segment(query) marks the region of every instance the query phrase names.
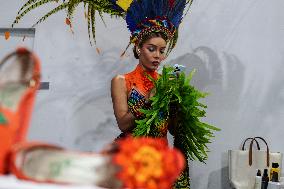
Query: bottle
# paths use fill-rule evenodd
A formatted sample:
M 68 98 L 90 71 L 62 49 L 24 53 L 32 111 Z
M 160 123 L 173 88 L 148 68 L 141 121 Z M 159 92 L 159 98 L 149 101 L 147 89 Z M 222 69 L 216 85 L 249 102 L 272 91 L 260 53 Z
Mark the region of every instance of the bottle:
M 254 189 L 261 189 L 261 180 L 262 182 L 261 174 L 261 170 L 258 169 L 257 172 L 255 179 L 255 182 Z
M 272 174 L 272 178 L 271 181 L 274 182 L 279 182 L 278 176 L 279 177 L 277 172 L 274 171 Z
M 279 175 L 280 171 L 279 164 L 277 163 L 272 163 L 272 168 L 270 170 L 270 181 L 272 181 L 272 178 L 274 182 L 279 182 Z M 274 178 L 273 176 L 274 173 Z
M 268 170 L 266 169 L 264 169 L 264 173 L 263 173 L 261 185 L 261 189 L 267 189 L 269 180 L 268 174 Z

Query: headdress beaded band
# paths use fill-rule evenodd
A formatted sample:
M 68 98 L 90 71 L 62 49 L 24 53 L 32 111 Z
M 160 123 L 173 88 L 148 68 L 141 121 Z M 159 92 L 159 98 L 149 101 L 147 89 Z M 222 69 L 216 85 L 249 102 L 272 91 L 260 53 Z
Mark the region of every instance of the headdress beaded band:
M 131 32 L 130 43 L 134 43 L 136 46 L 140 43 L 143 38 L 153 32 L 162 33 L 166 36 L 168 43 L 169 41 L 168 53 L 175 47 L 177 40 L 177 31 L 182 20 L 184 15 L 184 11 L 186 7 L 191 5 L 192 0 L 132 0 L 125 1 L 119 0 L 115 2 L 120 6 L 120 8 L 126 11 L 126 15 L 125 19 L 129 30 Z

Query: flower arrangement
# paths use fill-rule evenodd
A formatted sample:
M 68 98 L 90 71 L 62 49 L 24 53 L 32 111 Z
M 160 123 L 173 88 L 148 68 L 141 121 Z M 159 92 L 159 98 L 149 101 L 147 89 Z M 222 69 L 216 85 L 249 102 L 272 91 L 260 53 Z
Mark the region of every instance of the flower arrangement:
M 206 113 L 204 109 L 208 107 L 199 101 L 200 99 L 206 97 L 207 93 L 201 92 L 191 85 L 189 85 L 195 71 L 194 69 L 187 77 L 184 71 L 185 67 L 180 65 L 176 65 L 173 67 L 164 67 L 161 75 L 158 80 L 151 79 L 155 84 L 155 95 L 150 98 L 152 108 L 148 110 L 141 110 L 141 112 L 145 114 L 145 118 L 141 120 L 136 121 L 137 126 L 134 130 L 134 136 L 146 136 L 159 137 L 159 130 L 164 125 L 165 121 L 168 122 L 168 129 L 174 137 L 175 146 L 183 152 L 187 158 L 192 160 L 197 159 L 202 162 L 206 160 L 208 156 L 207 154 L 208 150 L 207 144 L 211 142 L 210 140 L 213 136 L 214 138 L 213 131 L 221 130 L 216 127 L 200 121 L 200 117 L 205 117 Z
M 151 189 L 156 189 L 161 188 L 165 189 L 171 187 L 180 173 L 183 169 L 185 164 L 184 156 L 177 149 L 173 149 L 169 148 L 166 139 L 160 138 L 143 137 L 135 138 L 130 136 L 123 139 L 121 139 L 117 142 L 119 151 L 113 157 L 114 163 L 120 167 L 120 171 L 118 172 L 117 176 L 122 182 L 125 188 L 134 189 L 140 188 Z

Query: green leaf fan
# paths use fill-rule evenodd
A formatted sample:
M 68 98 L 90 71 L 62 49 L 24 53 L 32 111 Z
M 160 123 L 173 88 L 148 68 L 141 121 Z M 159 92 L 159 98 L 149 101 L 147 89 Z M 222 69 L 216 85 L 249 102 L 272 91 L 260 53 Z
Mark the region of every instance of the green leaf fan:
M 201 92 L 191 85 L 189 85 L 195 71 L 192 71 L 187 77 L 181 69 L 181 66 L 176 65 L 175 67 L 164 67 L 161 75 L 158 80 L 152 80 L 155 84 L 155 95 L 150 98 L 152 104 L 152 109 L 148 110 L 140 110 L 145 114 L 145 118 L 137 121 L 137 126 L 134 130 L 134 136 L 146 136 L 159 137 L 159 132 L 156 131 L 168 121 L 168 128 L 170 132 L 174 137 L 174 145 L 182 151 L 189 159 L 194 160 L 196 159 L 203 162 L 207 159 L 207 155 L 208 149 L 207 144 L 211 142 L 210 139 L 214 137 L 213 132 L 221 130 L 217 128 L 201 121 L 200 118 L 205 117 L 206 113 L 204 109 L 208 107 L 199 101 L 200 99 L 206 97 L 207 93 Z

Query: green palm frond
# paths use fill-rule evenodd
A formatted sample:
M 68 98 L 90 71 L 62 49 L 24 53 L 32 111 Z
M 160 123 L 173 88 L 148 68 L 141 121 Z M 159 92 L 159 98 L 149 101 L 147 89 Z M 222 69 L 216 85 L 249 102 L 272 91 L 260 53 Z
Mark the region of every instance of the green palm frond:
M 196 159 L 202 162 L 204 162 L 207 158 L 208 149 L 207 144 L 211 142 L 211 138 L 214 137 L 214 131 L 220 130 L 218 128 L 203 122 L 199 119 L 206 116 L 205 108 L 207 108 L 207 106 L 199 102 L 200 99 L 206 97 L 208 93 L 201 92 L 191 85 L 189 85 L 195 71 L 193 70 L 187 77 L 184 72 L 176 73 L 172 67 L 164 67 L 160 78 L 156 81 L 154 81 L 155 85 L 155 90 L 156 92 L 154 96 L 150 98 L 152 107 L 150 110 L 140 110 L 146 115 L 144 119 L 136 121 L 137 125 L 134 131 L 134 136 L 147 136 L 158 137 L 157 127 L 164 121 L 170 119 L 169 131 L 174 137 L 175 148 L 176 147 L 183 151 L 187 158 L 192 160 Z M 176 115 L 172 116 L 170 112 L 173 112 L 170 107 L 174 104 Z
M 103 15 L 101 11 L 97 11 L 99 12 L 99 15 L 102 21 L 106 28 L 106 24 L 104 20 Z
M 73 17 L 73 14 L 77 6 L 79 5 L 80 1 L 81 0 L 69 0 L 69 4 L 68 2 L 69 6 L 67 8 L 67 16 L 71 21 Z
M 193 2 L 193 0 L 187 0 L 187 4 L 188 3 L 187 9 L 183 17 L 184 18 L 188 13 Z
M 110 16 L 121 17 L 125 17 L 125 12 L 121 12 L 121 10 L 114 9 L 113 2 L 109 0 L 63 0 L 62 2 L 58 2 L 58 0 L 27 0 L 27 1 L 19 10 L 16 17 L 12 25 L 13 28 L 22 18 L 33 10 L 37 8 L 41 7 L 46 4 L 53 2 L 57 2 L 59 5 L 47 13 L 38 20 L 32 27 L 33 27 L 42 22 L 46 20 L 49 16 L 53 15 L 58 12 L 65 9 L 67 13 L 67 16 L 71 21 L 74 13 L 79 4 L 84 3 L 84 7 L 88 7 L 88 14 L 87 18 L 88 26 L 88 30 L 90 42 L 91 44 L 91 38 L 93 38 L 94 42 L 96 42 L 95 37 L 95 20 L 96 12 L 98 12 L 104 24 L 106 25 L 103 19 L 103 13 L 109 14 Z M 92 33 L 92 35 L 89 34 Z
M 32 5 L 30 4 L 37 2 L 35 1 L 40 1 L 38 0 L 27 0 L 29 1 L 25 3 L 20 9 L 17 14 L 18 16 L 22 10 L 28 6 Z
M 187 0 L 187 2 L 189 5 L 190 7 L 191 5 L 193 1 L 194 0 Z
M 91 33 L 90 35 L 91 31 L 91 7 L 92 6 L 88 5 L 87 18 L 88 32 L 89 39 L 91 39 Z M 92 46 L 91 40 L 89 40 L 89 41 Z
M 95 15 L 95 11 L 93 6 L 91 6 L 91 18 L 90 16 L 91 22 L 91 26 L 92 36 L 95 43 L 96 43 L 95 36 L 96 36 L 95 31 L 95 24 L 96 20 Z
M 36 9 L 36 8 L 51 2 L 56 0 L 41 0 L 37 2 L 36 1 L 33 5 L 32 2 L 32 0 L 27 6 L 26 4 L 26 8 L 28 6 L 30 6 L 23 11 L 23 12 L 19 11 L 21 13 L 19 14 L 18 14 L 15 20 L 12 25 L 13 28 L 14 26 L 14 24 L 18 23 L 20 19 L 21 19 L 28 13 L 34 9 Z M 21 9 L 23 10 L 21 7 L 20 11 Z
M 40 23 L 44 21 L 50 16 L 66 8 L 67 6 L 68 8 L 68 3 L 64 3 L 60 5 L 55 8 L 39 19 L 36 23 L 31 26 L 34 27 Z

